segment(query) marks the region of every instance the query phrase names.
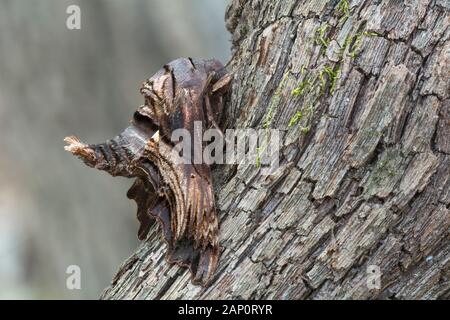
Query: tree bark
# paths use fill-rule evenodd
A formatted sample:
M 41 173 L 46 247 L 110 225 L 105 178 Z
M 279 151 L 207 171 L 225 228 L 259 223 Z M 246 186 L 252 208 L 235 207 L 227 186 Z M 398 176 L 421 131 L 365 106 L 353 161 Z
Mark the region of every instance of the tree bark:
M 281 166 L 272 174 L 265 177 L 254 163 L 214 168 L 217 203 L 220 214 L 220 240 L 222 251 L 216 276 L 207 288 L 192 285 L 187 270 L 167 264 L 164 260 L 166 249 L 156 225 L 151 230 L 148 238 L 123 265 L 101 298 L 106 299 L 431 299 L 450 297 L 450 245 L 449 238 L 450 216 L 450 102 L 450 3 L 446 0 L 370 1 L 366 0 L 248 1 L 233 0 L 227 10 L 226 24 L 232 35 L 233 53 L 229 66 L 234 75 L 230 100 L 227 107 L 228 128 L 261 128 L 265 125 L 282 130 Z M 381 268 L 381 285 L 378 289 L 367 285 L 373 266 Z

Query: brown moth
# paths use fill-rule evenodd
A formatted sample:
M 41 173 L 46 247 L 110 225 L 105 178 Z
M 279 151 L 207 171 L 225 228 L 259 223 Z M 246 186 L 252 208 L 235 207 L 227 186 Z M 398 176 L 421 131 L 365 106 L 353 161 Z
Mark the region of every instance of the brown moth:
M 144 240 L 154 220 L 160 223 L 164 238 L 168 246 L 167 261 L 190 268 L 193 283 L 205 285 L 209 282 L 217 266 L 219 253 L 218 230 L 218 221 L 209 165 L 203 164 L 194 164 L 193 161 L 180 163 L 176 161 L 173 152 L 174 144 L 171 140 L 172 132 L 177 129 L 187 129 L 194 137 L 194 121 L 200 121 L 204 130 L 211 127 L 218 128 L 221 118 L 225 94 L 232 79 L 222 64 L 216 60 L 195 60 L 188 58 L 181 58 L 167 64 L 152 77 L 143 83 L 140 91 L 145 98 L 145 104 L 137 109 L 129 126 L 119 135 L 104 143 L 91 145 L 82 143 L 77 137 L 68 137 L 64 140 L 69 144 L 65 149 L 82 159 L 88 166 L 109 172 L 112 176 L 123 176 L 137 179 L 127 193 L 128 198 L 135 200 L 137 204 L 137 217 L 140 223 L 138 234 L 139 239 Z M 192 160 L 196 154 L 203 151 L 191 149 Z

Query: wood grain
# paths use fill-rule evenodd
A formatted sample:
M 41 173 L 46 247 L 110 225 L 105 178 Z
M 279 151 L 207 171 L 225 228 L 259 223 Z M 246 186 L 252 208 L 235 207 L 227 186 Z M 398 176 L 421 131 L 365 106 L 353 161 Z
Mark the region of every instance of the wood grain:
M 102 294 L 103 299 L 431 299 L 450 298 L 450 244 L 449 240 L 450 212 L 449 96 L 450 92 L 450 5 L 446 0 L 377 1 L 349 0 L 349 11 L 341 10 L 338 1 L 317 0 L 297 1 L 247 1 L 233 0 L 226 13 L 226 24 L 231 34 L 234 54 L 229 66 L 234 76 L 230 101 L 225 108 L 229 128 L 261 128 L 271 107 L 274 115 L 269 127 L 283 130 L 282 158 L 279 169 L 271 176 L 262 176 L 255 165 L 221 166 L 213 170 L 221 227 L 220 240 L 222 254 L 216 275 L 208 288 L 191 285 L 188 273 L 161 262 L 165 249 L 159 241 L 156 227 L 151 229 L 149 237 L 124 264 L 111 284 Z M 372 265 L 379 266 L 382 273 L 380 290 L 370 290 L 367 286 L 367 268 Z M 299 110 L 303 115 L 289 128 L 290 120 Z

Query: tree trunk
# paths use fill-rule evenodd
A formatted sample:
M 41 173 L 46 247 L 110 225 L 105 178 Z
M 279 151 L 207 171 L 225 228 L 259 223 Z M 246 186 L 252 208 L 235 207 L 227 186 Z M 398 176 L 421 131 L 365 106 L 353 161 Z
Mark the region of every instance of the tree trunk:
M 164 262 L 166 249 L 157 226 L 153 226 L 148 238 L 123 265 L 102 298 L 107 299 L 342 299 L 433 299 L 450 297 L 450 245 L 449 241 L 450 165 L 450 40 L 450 3 L 446 0 L 370 1 L 366 0 L 250 1 L 232 0 L 226 15 L 226 24 L 232 35 L 234 53 L 229 68 L 234 74 L 231 97 L 227 108 L 228 128 L 259 128 L 266 126 L 282 130 L 280 166 L 272 175 L 262 175 L 259 167 L 252 163 L 233 166 L 218 166 L 214 171 L 216 194 L 220 216 L 220 240 L 222 251 L 217 272 L 210 286 L 205 288 L 191 284 L 188 270 Z M 370 280 L 380 272 L 380 286 Z

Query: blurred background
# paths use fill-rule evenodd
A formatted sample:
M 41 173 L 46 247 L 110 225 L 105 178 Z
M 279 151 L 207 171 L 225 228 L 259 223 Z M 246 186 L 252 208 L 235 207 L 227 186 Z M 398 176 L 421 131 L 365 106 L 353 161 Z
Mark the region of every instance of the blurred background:
M 65 136 L 75 134 L 88 143 L 102 142 L 118 133 L 127 126 L 133 112 L 143 101 L 138 90 L 143 80 L 151 76 L 165 63 L 182 56 L 203 58 L 216 57 L 225 63 L 229 57 L 229 36 L 224 26 L 225 0 L 87 0 L 83 1 L 47 0 L 32 1 L 0 0 L 0 299 L 73 299 L 77 298 L 96 299 L 109 283 L 119 266 L 133 251 L 137 244 L 136 204 L 126 198 L 126 192 L 133 181 L 122 178 L 113 178 L 104 173 L 86 167 L 77 159 L 63 150 Z M 81 7 L 81 30 L 67 30 L 67 6 L 75 4 Z M 81 269 L 81 290 L 67 290 L 66 285 L 68 265 L 78 265 Z

